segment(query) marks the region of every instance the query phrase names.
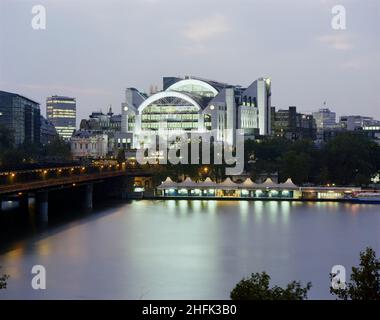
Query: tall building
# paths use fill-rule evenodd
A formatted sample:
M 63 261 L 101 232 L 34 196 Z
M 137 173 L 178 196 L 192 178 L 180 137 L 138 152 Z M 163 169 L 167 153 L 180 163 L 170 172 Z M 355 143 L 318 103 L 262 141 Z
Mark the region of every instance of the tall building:
M 270 113 L 271 99 L 271 84 L 270 79 L 260 78 L 246 88 L 239 86 L 201 78 L 187 76 L 183 78 L 171 77 L 163 77 L 163 91 L 148 96 L 134 88 L 126 88 L 126 101 L 122 105 L 122 114 L 121 133 L 118 139 L 138 149 L 142 144 L 147 142 L 148 137 L 143 134 L 148 131 L 155 131 L 161 136 L 173 133 L 194 132 L 202 133 L 212 130 L 216 132 L 216 141 L 224 142 L 230 145 L 235 145 L 235 129 L 244 129 L 246 136 L 267 135 L 271 133 Z
M 18 94 L 8 92 L 0 91 L 0 124 L 12 130 L 14 138 L 15 145 L 19 145 L 25 143 L 40 143 L 40 107 L 39 103 Z
M 318 110 L 318 112 L 313 112 L 313 116 L 316 122 L 317 128 L 319 130 L 331 129 L 335 129 L 337 124 L 336 123 L 336 113 L 331 111 L 327 108 L 323 108 Z
M 55 127 L 58 133 L 63 139 L 68 140 L 72 135 L 76 128 L 76 99 L 71 97 L 61 96 L 55 95 L 46 99 L 46 111 L 47 119 L 51 121 Z
M 315 120 L 312 115 L 297 113 L 296 106 L 291 106 L 286 110 L 279 109 L 277 112 L 273 106 L 271 113 L 272 121 L 272 132 L 274 136 L 280 137 L 284 137 L 291 140 L 296 140 L 306 138 L 315 140 L 316 136 L 316 125 Z
M 241 91 L 239 121 L 243 130 L 244 128 L 247 135 L 255 129 L 258 129 L 259 135 L 270 135 L 271 131 L 271 79 L 260 78 L 255 81 L 246 89 Z

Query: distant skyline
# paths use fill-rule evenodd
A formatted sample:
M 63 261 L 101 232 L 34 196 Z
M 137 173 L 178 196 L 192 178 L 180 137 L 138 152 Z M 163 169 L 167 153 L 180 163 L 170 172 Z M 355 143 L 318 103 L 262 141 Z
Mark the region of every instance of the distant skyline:
M 272 81 L 272 105 L 281 110 L 294 104 L 300 112 L 311 112 L 323 107 L 324 100 L 338 116 L 356 114 L 380 118 L 380 0 L 285 0 L 195 0 L 191 1 L 169 0 L 112 0 L 108 1 L 72 0 L 59 1 L 51 0 L 0 0 L 0 89 L 24 95 L 40 103 L 44 115 L 46 97 L 56 94 L 75 97 L 77 101 L 77 125 L 93 111 L 107 111 L 111 104 L 115 113 L 120 113 L 126 87 L 134 87 L 147 92 L 152 84 L 162 88 L 162 77 L 192 75 L 245 86 L 260 77 L 270 77 Z M 32 7 L 37 4 L 45 5 L 47 12 L 47 30 L 33 30 L 31 26 Z M 347 15 L 347 30 L 333 30 L 331 26 L 331 8 L 338 4 L 345 6 Z

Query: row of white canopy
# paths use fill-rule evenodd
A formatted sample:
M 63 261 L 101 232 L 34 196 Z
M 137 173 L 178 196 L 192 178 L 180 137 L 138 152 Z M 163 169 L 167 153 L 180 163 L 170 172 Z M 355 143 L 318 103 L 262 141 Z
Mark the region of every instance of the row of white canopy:
M 223 182 L 219 183 L 213 182 L 209 177 L 202 181 L 197 182 L 193 181 L 188 177 L 183 181 L 179 183 L 175 182 L 168 176 L 165 181 L 160 184 L 156 189 L 167 189 L 190 188 L 204 188 L 227 189 L 263 189 L 267 188 L 280 189 L 298 189 L 298 186 L 295 185 L 289 177 L 286 182 L 278 184 L 273 182 L 272 179 L 268 178 L 262 183 L 259 184 L 254 182 L 248 177 L 243 183 L 236 183 L 232 181 L 230 177 L 226 178 Z

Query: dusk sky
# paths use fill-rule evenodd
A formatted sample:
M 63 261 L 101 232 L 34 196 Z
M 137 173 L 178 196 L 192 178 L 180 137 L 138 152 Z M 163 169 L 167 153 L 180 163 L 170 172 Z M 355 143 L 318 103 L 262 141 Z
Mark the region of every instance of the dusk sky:
M 85 118 L 93 111 L 106 110 L 110 104 L 116 113 L 120 112 L 125 87 L 134 87 L 147 92 L 151 84 L 162 86 L 162 76 L 173 76 L 193 75 L 246 86 L 259 77 L 272 77 L 272 105 L 282 109 L 294 104 L 301 111 L 310 112 L 322 107 L 324 101 L 339 115 L 357 114 L 372 116 L 380 120 L 380 0 L 194 0 L 190 1 L 172 0 L 33 0 L 0 0 L 0 90 L 16 92 L 40 102 L 45 115 L 45 97 L 55 94 L 77 97 L 78 120 Z M 345 6 L 347 15 L 347 30 L 335 30 L 331 27 L 332 7 L 339 4 Z M 35 30 L 31 27 L 32 7 L 38 4 L 45 6 L 47 13 L 46 30 Z

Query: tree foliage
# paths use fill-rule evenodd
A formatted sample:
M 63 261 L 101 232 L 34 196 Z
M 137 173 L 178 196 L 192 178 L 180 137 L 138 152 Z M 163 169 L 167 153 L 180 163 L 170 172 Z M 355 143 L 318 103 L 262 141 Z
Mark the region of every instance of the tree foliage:
M 360 253 L 360 263 L 358 267 L 352 267 L 352 273 L 349 281 L 344 288 L 336 289 L 330 287 L 331 294 L 336 295 L 338 299 L 349 300 L 380 300 L 380 260 L 376 258 L 376 252 L 371 248 L 367 247 L 366 250 Z M 334 275 L 330 274 L 330 279 L 332 279 Z
M 0 275 L 0 289 L 6 289 L 7 285 L 7 280 L 9 277 L 9 275 L 3 274 L 4 275 Z M 1 270 L 1 266 L 0 268 Z
M 284 288 L 278 286 L 270 287 L 270 277 L 267 273 L 264 272 L 260 273 L 252 273 L 251 277 L 246 279 L 244 278 L 237 284 L 235 288 L 231 291 L 230 296 L 232 300 L 302 300 L 307 299 L 307 294 L 311 287 L 311 282 L 307 283 L 306 287 L 302 287 L 300 282 L 294 281 L 290 283 Z
M 43 148 L 42 153 L 48 157 L 56 157 L 64 160 L 68 160 L 72 157 L 71 156 L 70 144 L 59 137 L 57 137 L 49 143 Z
M 309 183 L 321 184 L 333 183 L 337 185 L 366 185 L 370 183 L 371 177 L 380 171 L 380 147 L 372 140 L 360 133 L 347 132 L 339 134 L 328 142 L 319 146 L 315 145 L 313 141 L 309 140 L 301 140 L 292 142 L 281 138 L 271 138 L 261 141 L 254 141 L 250 140 L 245 143 L 245 159 L 246 169 L 254 177 L 260 174 L 278 172 L 280 181 L 285 181 L 289 176 L 296 184 Z M 254 154 L 255 162 L 249 161 L 252 157 Z

